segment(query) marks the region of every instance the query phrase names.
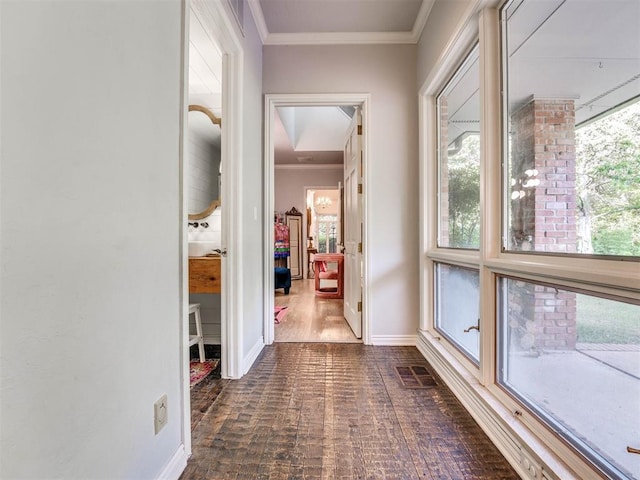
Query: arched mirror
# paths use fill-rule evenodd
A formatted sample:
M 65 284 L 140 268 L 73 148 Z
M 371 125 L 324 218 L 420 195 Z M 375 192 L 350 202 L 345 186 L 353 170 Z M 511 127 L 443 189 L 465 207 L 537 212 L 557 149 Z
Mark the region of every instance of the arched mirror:
M 221 171 L 221 119 L 207 108 L 200 105 L 189 105 L 188 111 L 187 136 L 188 145 L 187 172 L 189 171 L 187 204 L 189 220 L 196 220 L 204 218 L 210 215 L 220 203 Z

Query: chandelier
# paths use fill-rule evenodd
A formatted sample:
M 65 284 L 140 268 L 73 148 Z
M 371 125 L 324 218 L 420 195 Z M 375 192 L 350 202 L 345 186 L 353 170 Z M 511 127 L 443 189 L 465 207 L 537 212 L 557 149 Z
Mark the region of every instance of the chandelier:
M 330 198 L 325 196 L 321 196 L 316 199 L 316 205 L 322 208 L 326 208 L 332 204 L 330 203 L 332 203 Z

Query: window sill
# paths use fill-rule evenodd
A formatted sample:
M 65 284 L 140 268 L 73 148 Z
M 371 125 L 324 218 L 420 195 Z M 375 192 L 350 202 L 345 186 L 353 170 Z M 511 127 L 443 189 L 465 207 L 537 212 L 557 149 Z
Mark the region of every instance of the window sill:
M 431 364 L 439 375 L 517 472 L 523 479 L 540 480 L 579 480 L 584 477 L 576 473 L 528 428 L 488 389 L 482 385 L 476 377 L 429 332 L 419 330 L 417 347 L 422 354 Z M 579 471 L 590 470 L 592 478 L 599 478 L 598 473 L 592 470 L 588 465 L 583 463 Z M 576 458 L 570 460 L 575 463 Z

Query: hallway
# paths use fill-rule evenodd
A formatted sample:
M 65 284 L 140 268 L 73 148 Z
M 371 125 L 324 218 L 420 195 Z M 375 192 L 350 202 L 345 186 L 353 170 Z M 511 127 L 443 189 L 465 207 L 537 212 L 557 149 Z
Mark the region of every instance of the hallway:
M 228 383 L 193 432 L 193 454 L 180 480 L 259 478 L 279 479 L 308 478 L 435 479 L 439 480 L 514 479 L 519 477 L 445 385 L 428 374 L 433 370 L 414 347 L 376 347 L 359 344 L 279 343 L 266 348 L 246 377 Z
M 319 298 L 315 296 L 315 284 L 313 279 L 305 279 L 301 280 L 293 280 L 289 295 L 285 295 L 282 289 L 275 290 L 275 306 L 287 306 L 287 313 L 283 321 L 275 326 L 275 342 L 319 342 L 342 343 L 361 343 L 360 339 L 356 338 L 343 315 L 343 299 L 335 299 Z

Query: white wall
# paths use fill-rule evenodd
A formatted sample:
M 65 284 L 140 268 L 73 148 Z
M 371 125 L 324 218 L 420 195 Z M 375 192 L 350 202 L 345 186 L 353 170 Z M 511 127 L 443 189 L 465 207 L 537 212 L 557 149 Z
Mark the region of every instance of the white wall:
M 79 2 L 0 2 L 1 31 L 0 130 L 2 145 L 0 192 L 0 385 L 0 478 L 31 479 L 157 478 L 181 444 L 180 283 L 181 197 L 179 175 L 181 2 L 128 2 L 104 0 Z M 153 404 L 163 393 L 168 395 L 168 424 L 156 437 L 153 426 Z
M 263 187 L 262 166 L 263 160 L 262 141 L 263 133 L 262 63 L 263 59 L 262 45 L 249 8 L 245 0 L 244 9 L 244 26 L 243 49 L 244 53 L 243 76 L 243 147 L 241 179 L 243 188 L 242 203 L 239 210 L 243 233 L 243 244 L 239 246 L 241 250 L 243 266 L 243 332 L 243 357 L 248 361 L 252 360 L 258 345 L 263 345 L 263 299 L 262 270 L 263 260 L 262 247 L 264 240 L 264 221 L 262 217 Z M 270 225 L 273 219 L 267 219 Z
M 324 168 L 289 166 L 284 165 L 275 167 L 274 184 L 275 192 L 274 196 L 275 204 L 275 210 L 279 212 L 285 212 L 290 210 L 294 206 L 301 212 L 306 215 L 306 187 L 329 187 L 338 188 L 338 183 L 343 181 L 343 169 L 342 165 L 338 165 Z
M 442 53 L 445 47 L 450 40 L 456 27 L 463 17 L 466 11 L 475 0 L 436 0 L 430 12 L 429 16 L 422 33 L 418 46 L 417 71 L 418 76 L 417 83 L 420 88 Z
M 418 241 L 418 150 L 416 64 L 416 45 L 377 45 L 355 46 L 265 46 L 264 52 L 263 89 L 265 94 L 286 93 L 372 93 L 369 163 L 365 168 L 369 169 L 368 199 L 370 239 L 367 248 L 370 267 L 368 280 L 369 312 L 375 342 L 402 340 L 406 336 L 415 335 L 418 324 L 418 262 L 416 256 Z

